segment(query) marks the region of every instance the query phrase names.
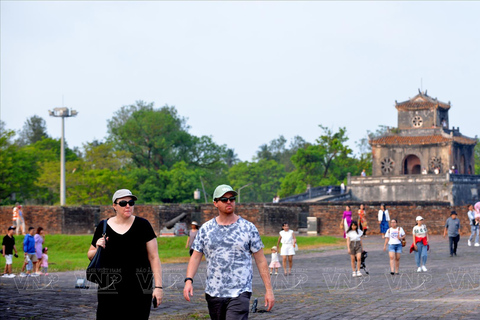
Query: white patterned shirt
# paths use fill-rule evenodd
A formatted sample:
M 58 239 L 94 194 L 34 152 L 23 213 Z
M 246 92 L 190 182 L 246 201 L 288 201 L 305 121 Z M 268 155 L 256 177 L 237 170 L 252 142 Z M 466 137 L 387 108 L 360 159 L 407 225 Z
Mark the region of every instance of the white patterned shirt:
M 235 223 L 228 225 L 219 225 L 214 218 L 201 226 L 191 248 L 204 254 L 207 262 L 207 276 L 205 292 L 212 297 L 237 297 L 244 292 L 252 292 L 252 279 L 253 275 L 252 262 L 252 254 L 257 252 L 264 247 L 257 229 L 254 224 L 240 217 Z

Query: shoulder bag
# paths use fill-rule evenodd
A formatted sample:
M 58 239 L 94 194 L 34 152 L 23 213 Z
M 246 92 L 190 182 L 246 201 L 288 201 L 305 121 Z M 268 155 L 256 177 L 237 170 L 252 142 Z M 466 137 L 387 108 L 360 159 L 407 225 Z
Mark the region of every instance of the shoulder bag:
M 405 238 L 401 239 L 402 248 L 403 247 L 407 246 L 406 245 L 406 239 Z M 398 230 L 399 228 L 398 233 L 398 234 L 400 238 L 400 233 L 401 229 L 399 226 Z
M 100 286 L 102 286 L 102 275 L 104 272 L 104 270 L 102 266 L 102 253 L 103 247 L 99 246 L 93 258 L 90 262 L 86 270 L 86 279 L 91 282 L 98 284 Z M 103 228 L 102 237 L 104 237 L 105 239 L 106 233 L 106 228 L 108 219 L 104 221 Z

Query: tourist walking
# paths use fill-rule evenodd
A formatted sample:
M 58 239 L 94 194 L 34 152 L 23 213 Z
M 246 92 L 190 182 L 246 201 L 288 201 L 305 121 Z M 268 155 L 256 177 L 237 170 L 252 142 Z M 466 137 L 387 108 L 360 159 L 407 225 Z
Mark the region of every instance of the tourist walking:
M 476 223 L 474 207 L 471 203 L 468 208 L 469 211 L 468 211 L 467 215 L 468 217 L 471 230 L 471 234 L 468 240 L 468 246 L 471 246 L 473 239 L 475 235 L 475 242 L 474 246 L 478 247 L 479 245 L 480 247 L 479 238 L 479 229 L 480 225 Z
M 263 244 L 257 229 L 254 224 L 235 214 L 235 208 L 237 192 L 227 185 L 220 185 L 215 190 L 213 196 L 213 205 L 217 208 L 218 216 L 203 224 L 194 240 L 193 247 L 194 251 L 188 264 L 183 293 L 184 297 L 188 302 L 193 294 L 193 284 L 195 276 L 204 254 L 207 262 L 205 289 L 205 295 L 211 319 L 248 319 L 249 307 L 249 302 L 252 292 L 252 279 L 253 275 L 252 256 L 255 260 L 261 278 L 265 286 L 265 305 L 268 311 L 274 306 L 274 297 L 273 290 L 271 285 L 267 261 L 263 252 Z
M 13 235 L 16 228 L 15 226 L 9 226 L 7 232 L 2 241 L 2 256 L 6 259 L 6 263 L 3 276 L 1 277 L 8 278 L 12 278 L 16 275 L 12 273 L 13 255 L 13 250 L 15 253 L 15 257 L 18 257 L 17 250 L 15 243 L 15 239 Z
M 25 222 L 22 209 L 22 206 L 17 202 L 14 207 L 13 210 L 13 225 L 16 226 L 16 236 L 17 234 L 18 236 L 21 229 L 21 234 L 24 235 L 26 234 L 25 229 Z
M 350 206 L 347 205 L 344 212 L 343 213 L 342 220 L 340 226 L 341 230 L 342 228 L 344 232 L 343 237 L 346 238 L 346 233 L 348 230 L 352 221 L 352 214 Z
M 275 275 L 278 275 L 278 268 L 282 266 L 280 265 L 279 261 L 277 249 L 277 246 L 273 246 L 271 249 L 271 262 L 269 266 L 270 270 L 270 274 L 271 276 L 273 272 L 275 269 Z
M 347 231 L 346 235 L 348 254 L 350 255 L 351 261 L 352 273 L 352 277 L 357 277 L 362 275 L 360 271 L 362 251 L 363 251 L 362 238 L 363 232 L 359 229 L 356 221 L 352 221 L 350 226 Z
M 459 233 L 461 225 L 460 226 L 460 221 L 457 217 L 457 215 L 456 211 L 451 211 L 451 215 L 450 216 L 446 221 L 443 237 L 445 238 L 448 232 L 449 242 L 450 254 L 450 258 L 457 255 L 457 249 L 458 243 L 460 239 L 460 235 Z
M 277 241 L 277 248 L 281 242 L 282 244 L 280 254 L 283 259 L 283 266 L 285 275 L 291 274 L 293 263 L 293 257 L 295 254 L 296 239 L 295 235 L 293 231 L 289 229 L 289 225 L 285 222 L 282 226 L 283 230 L 279 232 L 279 237 Z M 288 272 L 287 269 L 287 258 L 288 260 Z
M 35 247 L 37 258 L 36 270 L 34 271 L 38 274 L 40 273 L 40 269 L 42 261 L 42 258 L 43 252 L 42 252 L 44 240 L 45 239 L 43 227 L 38 227 L 35 235 L 34 236 L 35 243 Z
M 382 234 L 382 238 L 385 238 L 385 234 L 389 227 L 390 216 L 389 215 L 388 209 L 387 209 L 385 204 L 382 203 L 380 207 L 380 209 L 378 213 L 378 220 L 380 227 L 380 233 Z
M 153 298 L 157 305 L 161 304 L 163 296 L 161 263 L 159 258 L 156 235 L 149 221 L 134 215 L 135 202 L 137 198 L 130 190 L 120 189 L 115 192 L 112 199 L 115 216 L 100 222 L 95 231 L 88 254 L 90 261 L 94 256 L 98 247 L 102 246 L 102 267 L 111 271 L 108 285 L 104 288 L 99 287 L 97 293 L 98 300 L 97 319 L 148 319 Z M 106 240 L 102 235 L 104 223 L 106 226 Z
M 360 229 L 361 230 L 362 230 L 364 237 L 367 237 L 368 225 L 366 217 L 365 206 L 364 204 L 360 204 L 360 207 L 358 211 L 358 225 Z
M 33 227 L 29 227 L 28 232 L 29 232 L 25 237 L 23 243 L 23 247 L 25 259 L 24 264 L 23 264 L 20 276 L 23 277 L 29 275 L 31 270 L 28 267 L 26 275 L 24 272 L 26 267 L 30 262 L 33 264 L 32 271 L 32 276 L 36 276 L 35 272 L 38 259 L 36 254 L 34 234 L 35 234 L 35 230 Z
M 42 251 L 42 258 L 41 263 L 42 271 L 43 275 L 48 276 L 48 249 L 46 246 Z
M 192 221 L 191 225 L 191 229 L 188 236 L 185 248 L 188 248 L 190 256 L 192 255 L 193 251 L 192 247 L 193 243 L 194 240 L 198 232 L 199 227 L 197 222 L 196 221 Z
M 388 249 L 390 261 L 390 275 L 399 274 L 399 267 L 400 259 L 402 251 L 402 239 L 405 239 L 406 235 L 404 229 L 398 226 L 396 219 L 390 219 L 390 228 L 386 231 L 385 236 L 385 241 L 383 250 L 386 251 L 388 243 Z
M 416 226 L 414 226 L 412 231 L 413 239 L 412 246 L 415 251 L 415 259 L 417 267 L 417 272 L 427 271 L 426 265 L 428 254 L 428 231 L 426 226 L 421 216 L 416 216 Z

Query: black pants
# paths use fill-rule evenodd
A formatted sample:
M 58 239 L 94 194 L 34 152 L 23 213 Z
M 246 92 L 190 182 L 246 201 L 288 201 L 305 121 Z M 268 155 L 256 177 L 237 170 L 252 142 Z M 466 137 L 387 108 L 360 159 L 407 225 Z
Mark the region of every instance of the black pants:
M 247 320 L 249 312 L 249 301 L 251 296 L 251 292 L 244 292 L 239 296 L 234 298 L 212 297 L 206 293 L 206 298 L 208 306 L 210 316 L 212 320 Z
M 449 239 L 450 255 L 456 254 L 457 250 L 457 245 L 460 239 L 460 235 L 458 235 L 454 237 L 449 237 Z

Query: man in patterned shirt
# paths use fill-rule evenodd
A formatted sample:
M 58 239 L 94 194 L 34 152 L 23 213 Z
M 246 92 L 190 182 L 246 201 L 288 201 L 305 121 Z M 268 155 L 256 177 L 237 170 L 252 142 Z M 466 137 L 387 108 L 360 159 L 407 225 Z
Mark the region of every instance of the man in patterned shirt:
M 197 271 L 203 255 L 205 255 L 207 263 L 206 298 L 211 319 L 248 319 L 249 303 L 252 291 L 252 279 L 253 275 L 252 260 L 252 254 L 266 289 L 265 298 L 265 306 L 269 312 L 274 304 L 274 296 L 269 275 L 268 264 L 263 252 L 263 244 L 257 229 L 255 225 L 235 214 L 235 202 L 237 193 L 229 185 L 220 185 L 214 190 L 213 203 L 218 210 L 218 216 L 203 224 L 199 230 L 192 247 L 193 253 L 188 264 L 183 295 L 188 302 L 193 294 L 193 279 Z

